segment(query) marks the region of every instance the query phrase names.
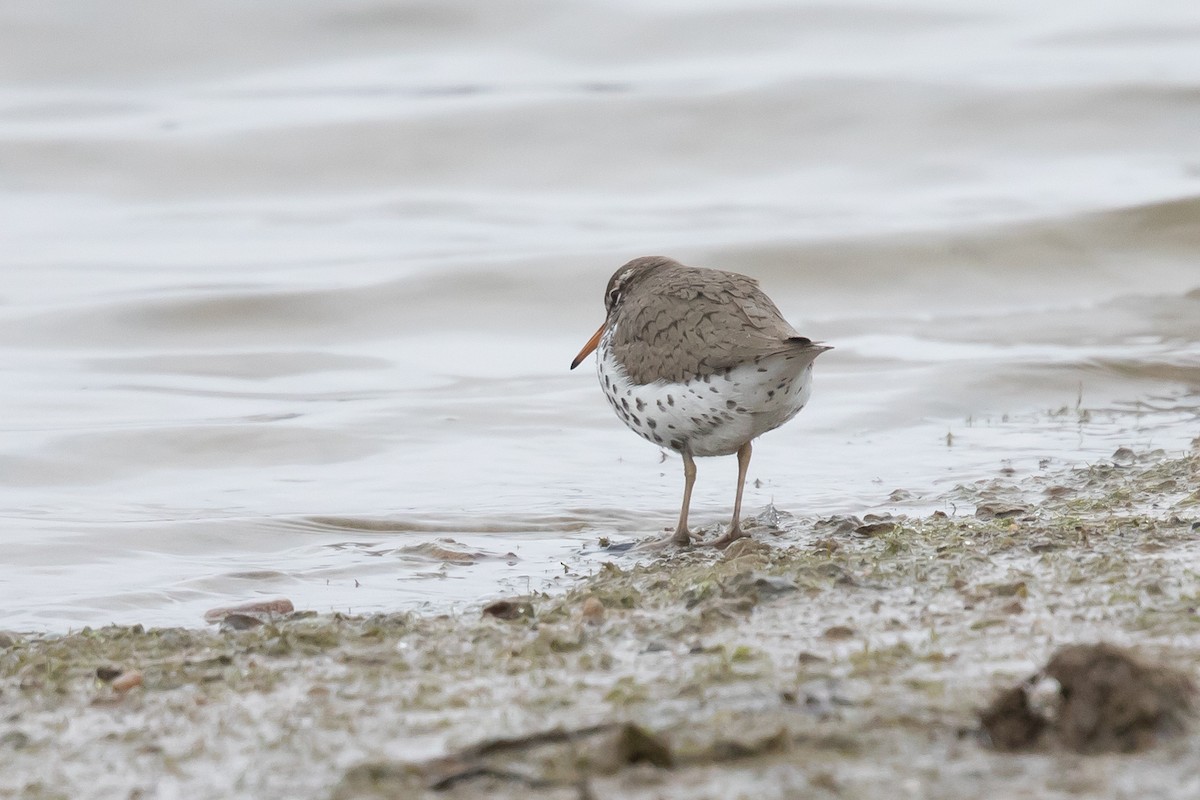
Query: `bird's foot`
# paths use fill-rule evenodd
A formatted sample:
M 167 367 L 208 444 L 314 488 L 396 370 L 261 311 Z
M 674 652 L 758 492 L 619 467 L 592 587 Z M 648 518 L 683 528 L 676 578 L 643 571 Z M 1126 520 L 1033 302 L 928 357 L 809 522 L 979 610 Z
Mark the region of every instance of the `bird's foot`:
M 728 532 L 714 540 L 704 543 L 708 546 L 723 550 L 735 541 L 739 539 L 748 537 L 749 535 L 741 530 L 739 526 L 732 526 Z
M 640 542 L 631 549 L 638 552 L 649 552 L 666 550 L 678 547 L 682 548 L 691 545 L 691 534 L 685 529 L 677 529 L 672 536 Z

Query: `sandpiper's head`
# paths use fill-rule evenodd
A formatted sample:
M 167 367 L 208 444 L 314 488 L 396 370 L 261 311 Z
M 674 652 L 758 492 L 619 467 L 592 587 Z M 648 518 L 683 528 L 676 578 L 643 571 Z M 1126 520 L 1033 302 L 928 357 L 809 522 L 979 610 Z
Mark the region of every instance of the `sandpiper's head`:
M 678 261 L 662 256 L 643 256 L 632 260 L 623 265 L 613 274 L 608 283 L 605 294 L 605 301 L 606 312 L 610 315 L 623 298 L 627 296 L 629 289 L 649 275 L 662 269 L 673 266 L 679 266 Z
M 597 348 L 614 313 L 623 300 L 636 285 L 648 276 L 662 269 L 680 265 L 672 259 L 660 256 L 647 256 L 634 259 L 626 263 L 615 272 L 608 283 L 605 294 L 606 320 L 586 344 L 570 365 L 572 370 L 580 364 L 579 363 Z

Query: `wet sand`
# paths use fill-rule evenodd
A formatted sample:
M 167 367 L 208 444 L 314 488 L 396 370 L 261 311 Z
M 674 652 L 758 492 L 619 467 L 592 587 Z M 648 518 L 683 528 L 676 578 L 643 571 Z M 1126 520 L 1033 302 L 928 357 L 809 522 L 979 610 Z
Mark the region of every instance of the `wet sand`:
M 1194 439 L 1200 414 L 1200 58 L 1200 7 L 1186 3 L 1012 3 L 983 12 L 946 0 L 836 8 L 827 3 L 521 4 L 186 0 L 155 10 L 143 3 L 18 0 L 0 6 L 0 216 L 0 358 L 0 765 L 0 797 L 51 798 L 665 797 L 1200 797 L 1200 747 L 1153 725 L 1109 738 L 1044 733 L 1054 682 L 1013 693 L 1067 645 L 1106 642 L 1133 650 L 1149 675 L 1196 664 L 1200 492 Z M 745 497 L 755 539 L 730 549 L 638 558 L 620 548 L 675 523 L 681 481 L 678 460 L 632 437 L 607 409 L 593 377 L 565 368 L 600 316 L 604 281 L 621 262 L 650 252 L 754 275 L 801 332 L 837 346 L 819 365 L 811 407 L 757 444 Z M 692 515 L 711 535 L 729 512 L 735 464 L 703 460 Z M 263 621 L 244 611 L 205 628 L 206 609 L 276 596 L 299 608 Z M 1138 755 L 1077 755 L 1068 741 L 1134 742 Z M 978 712 L 1005 692 L 991 728 L 1014 753 L 988 746 Z
M 1200 418 L 1200 91 L 1200 5 L 1184 2 L 1014 2 L 983 9 L 948 0 L 864 4 L 715 0 L 660 4 L 530 0 L 510 8 L 465 1 L 177 0 L 166 9 L 130 0 L 8 0 L 0 11 L 0 549 L 0 628 L 59 633 L 113 623 L 197 627 L 206 609 L 279 594 L 320 613 L 465 612 L 492 597 L 562 584 L 561 566 L 603 537 L 622 542 L 674 523 L 681 485 L 679 460 L 633 437 L 607 408 L 593 375 L 566 366 L 601 320 L 603 284 L 621 262 L 650 253 L 753 275 L 800 332 L 836 346 L 817 364 L 813 401 L 797 419 L 757 442 L 744 504 L 753 513 L 771 504 L 804 515 L 934 512 L 954 484 L 992 477 L 1003 464 L 1023 476 L 1103 459 L 1119 448 L 1185 450 Z M 700 462 L 692 515 L 707 525 L 728 515 L 736 467 L 729 459 Z M 422 551 L 448 536 L 472 556 L 446 563 Z
M 641 561 L 615 551 L 598 566 L 581 555 L 563 564 L 571 586 L 561 593 L 517 596 L 487 613 L 332 615 L 299 611 L 244 630 L 109 627 L 64 635 L 5 634 L 0 642 L 0 692 L 6 712 L 0 727 L 0 793 L 22 798 L 89 797 L 297 798 L 454 797 L 570 798 L 825 797 L 886 798 L 1196 796 L 1200 743 L 1194 736 L 1150 736 L 1137 754 L 1078 755 L 1051 740 L 1014 754 L 991 747 L 980 731 L 979 712 L 1000 692 L 1031 677 L 1062 645 L 1109 642 L 1193 676 L 1200 649 L 1199 579 L 1192 567 L 1200 556 L 1200 453 L 1120 450 L 1090 465 L 972 482 L 947 493 L 953 512 L 907 516 L 798 518 L 770 509 L 752 520 L 752 537 L 719 554 L 698 548 Z

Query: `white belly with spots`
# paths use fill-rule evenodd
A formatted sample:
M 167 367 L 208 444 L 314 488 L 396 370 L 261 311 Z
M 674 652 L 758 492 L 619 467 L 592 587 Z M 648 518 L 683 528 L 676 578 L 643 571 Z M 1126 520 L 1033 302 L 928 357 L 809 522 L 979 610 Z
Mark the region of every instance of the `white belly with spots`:
M 699 456 L 715 456 L 731 454 L 748 441 L 787 422 L 805 406 L 812 392 L 812 354 L 775 355 L 688 383 L 667 383 L 633 384 L 603 340 L 598 351 L 598 377 L 609 403 L 629 428 L 647 440 L 666 448 Z

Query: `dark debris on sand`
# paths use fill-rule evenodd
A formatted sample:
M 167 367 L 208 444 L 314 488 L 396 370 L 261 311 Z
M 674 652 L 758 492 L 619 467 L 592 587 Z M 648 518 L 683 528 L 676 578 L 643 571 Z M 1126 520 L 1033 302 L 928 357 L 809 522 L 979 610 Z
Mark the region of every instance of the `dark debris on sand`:
M 1058 682 L 1058 700 L 1049 715 L 1033 706 L 1026 683 L 1006 690 L 980 715 L 981 726 L 992 746 L 1000 750 L 1013 751 L 1057 744 L 1078 753 L 1129 752 L 1144 750 L 1162 738 L 1183 733 L 1194 710 L 1195 686 L 1188 676 L 1168 666 L 1143 661 L 1134 652 L 1105 643 L 1090 645 L 1073 645 L 1059 649 L 1032 682 L 1043 676 Z

